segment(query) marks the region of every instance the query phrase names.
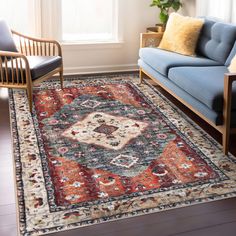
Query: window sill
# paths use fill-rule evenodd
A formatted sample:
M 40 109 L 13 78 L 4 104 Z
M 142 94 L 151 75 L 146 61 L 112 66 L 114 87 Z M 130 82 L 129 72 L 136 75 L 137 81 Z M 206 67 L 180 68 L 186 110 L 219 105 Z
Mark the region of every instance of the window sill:
M 109 42 L 61 42 L 61 45 L 63 49 L 68 50 L 85 50 L 92 49 L 90 50 L 99 49 L 120 48 L 123 46 L 124 42 L 122 41 L 111 41 Z

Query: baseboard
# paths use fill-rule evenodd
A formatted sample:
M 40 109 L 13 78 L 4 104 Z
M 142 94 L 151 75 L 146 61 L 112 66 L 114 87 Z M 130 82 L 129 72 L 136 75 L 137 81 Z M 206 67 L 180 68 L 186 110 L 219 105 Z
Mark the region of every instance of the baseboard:
M 138 70 L 138 65 L 136 64 L 123 64 L 121 65 L 111 65 L 95 66 L 77 67 L 65 67 L 64 70 L 64 74 L 66 75 L 81 74 L 85 74 L 104 73 L 121 72 L 125 72 L 134 71 Z

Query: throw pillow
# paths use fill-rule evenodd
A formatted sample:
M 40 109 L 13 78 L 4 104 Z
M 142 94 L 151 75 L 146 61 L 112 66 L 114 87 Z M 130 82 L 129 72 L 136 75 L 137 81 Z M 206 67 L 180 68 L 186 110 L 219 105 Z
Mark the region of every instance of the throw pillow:
M 236 54 L 231 61 L 230 66 L 228 68 L 231 74 L 232 73 L 236 73 Z
M 161 42 L 159 46 L 160 49 L 162 49 L 175 52 L 181 54 L 190 56 L 194 56 L 197 43 L 200 32 L 204 23 L 204 21 L 205 20 L 196 18 L 183 16 L 176 13 L 172 13 L 170 16 L 166 26 L 166 30 L 165 31 Z

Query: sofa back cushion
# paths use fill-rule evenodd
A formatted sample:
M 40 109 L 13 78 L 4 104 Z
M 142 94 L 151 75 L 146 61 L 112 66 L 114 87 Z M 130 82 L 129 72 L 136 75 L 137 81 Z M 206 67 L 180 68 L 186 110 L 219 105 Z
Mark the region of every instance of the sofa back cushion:
M 197 52 L 198 54 L 209 58 L 219 62 L 223 64 L 225 64 L 228 57 L 233 47 L 236 40 L 236 26 L 230 24 L 219 22 L 213 20 L 207 19 L 205 19 L 205 22 L 199 37 L 197 48 Z

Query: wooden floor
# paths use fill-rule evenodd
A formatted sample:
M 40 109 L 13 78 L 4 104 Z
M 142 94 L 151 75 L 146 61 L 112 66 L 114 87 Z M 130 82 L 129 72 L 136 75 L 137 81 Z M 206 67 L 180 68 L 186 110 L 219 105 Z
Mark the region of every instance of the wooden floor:
M 223 236 L 236 236 L 236 198 L 230 199 L 196 205 L 189 207 L 182 208 L 126 219 L 82 228 L 75 230 L 54 234 L 54 236 L 128 236 L 141 236 L 145 235 L 150 236 Z M 12 158 L 11 144 L 10 127 L 8 109 L 8 100 L 6 90 L 0 88 L 0 236 L 17 236 L 16 218 L 13 169 Z M 191 117 L 191 118 L 219 141 L 221 140 L 221 135 L 170 96 L 165 93 L 168 97 Z M 231 145 L 231 151 L 236 156 L 236 139 L 234 136 Z

